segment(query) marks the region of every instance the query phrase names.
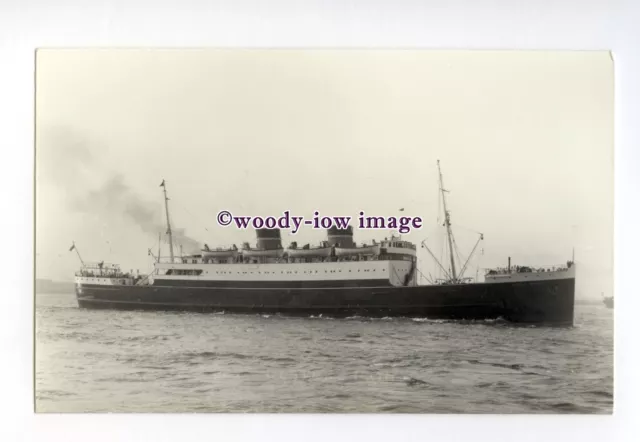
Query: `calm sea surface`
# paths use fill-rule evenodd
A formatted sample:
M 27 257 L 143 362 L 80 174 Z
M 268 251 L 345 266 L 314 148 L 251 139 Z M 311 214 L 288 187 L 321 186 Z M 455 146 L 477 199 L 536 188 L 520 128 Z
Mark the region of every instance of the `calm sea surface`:
M 468 323 L 406 319 L 365 319 L 293 318 L 254 315 L 97 311 L 78 309 L 74 295 L 41 294 L 36 297 L 36 407 L 38 412 L 341 412 L 482 413 L 611 413 L 613 405 L 613 314 L 602 305 L 576 305 L 576 325 L 572 328 L 515 327 L 498 321 Z

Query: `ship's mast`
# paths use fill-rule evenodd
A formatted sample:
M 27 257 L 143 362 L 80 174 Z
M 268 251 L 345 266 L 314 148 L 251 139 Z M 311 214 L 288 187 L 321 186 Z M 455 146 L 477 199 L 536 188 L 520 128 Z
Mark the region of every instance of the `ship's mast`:
M 160 261 L 161 251 L 161 240 L 162 242 L 161 236 L 161 232 L 159 232 L 158 252 L 157 263 L 161 262 Z
M 443 179 L 440 167 L 440 160 L 437 161 L 439 176 L 440 186 L 440 190 L 442 194 L 443 206 L 445 218 L 445 225 L 447 233 L 448 244 L 449 248 L 451 269 L 452 282 L 456 282 L 457 278 L 454 255 L 451 226 L 450 219 L 450 215 L 446 205 L 446 197 L 445 193 L 447 192 L 444 188 Z
M 167 227 L 167 234 L 169 238 L 170 259 L 172 264 L 174 261 L 173 242 L 170 221 L 168 205 L 168 200 L 165 182 L 164 178 L 160 186 L 163 187 L 164 196 Z

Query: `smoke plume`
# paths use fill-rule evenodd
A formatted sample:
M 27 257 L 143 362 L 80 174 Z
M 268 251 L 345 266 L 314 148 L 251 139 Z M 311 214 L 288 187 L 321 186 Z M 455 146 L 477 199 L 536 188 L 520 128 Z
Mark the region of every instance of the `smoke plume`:
M 126 219 L 146 233 L 155 237 L 166 230 L 163 220 L 162 204 L 147 201 L 127 184 L 122 175 L 106 168 L 92 152 L 101 152 L 101 145 L 90 146 L 88 142 L 67 130 L 57 128 L 46 132 L 38 146 L 36 171 L 38 180 L 45 184 L 52 184 L 64 191 L 69 208 L 73 211 L 98 217 L 103 220 Z M 175 245 L 182 245 L 185 252 L 190 253 L 199 250 L 199 242 L 185 234 L 184 229 L 174 228 L 172 232 Z

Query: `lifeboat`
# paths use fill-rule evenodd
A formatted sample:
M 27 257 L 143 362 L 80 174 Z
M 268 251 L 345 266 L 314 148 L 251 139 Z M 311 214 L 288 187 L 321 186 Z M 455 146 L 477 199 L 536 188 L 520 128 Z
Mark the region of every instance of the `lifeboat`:
M 336 256 L 341 257 L 347 256 L 368 255 L 380 255 L 380 244 L 376 244 L 374 245 L 364 246 L 360 247 L 348 248 L 344 248 L 336 247 L 335 252 Z
M 227 258 L 231 257 L 233 258 L 237 257 L 238 253 L 239 253 L 237 248 L 234 244 L 232 247 L 226 248 L 219 247 L 212 250 L 206 243 L 201 251 L 203 260 L 204 259 Z
M 262 257 L 281 258 L 284 253 L 284 249 L 280 248 L 276 249 L 243 249 L 241 252 L 242 256 L 250 258 L 258 257 Z
M 319 247 L 315 248 L 288 249 L 287 251 L 289 258 L 312 257 L 327 257 L 331 256 L 332 247 Z
M 202 250 L 202 257 L 206 259 L 219 258 L 237 258 L 239 251 L 236 249 L 216 249 L 212 250 Z

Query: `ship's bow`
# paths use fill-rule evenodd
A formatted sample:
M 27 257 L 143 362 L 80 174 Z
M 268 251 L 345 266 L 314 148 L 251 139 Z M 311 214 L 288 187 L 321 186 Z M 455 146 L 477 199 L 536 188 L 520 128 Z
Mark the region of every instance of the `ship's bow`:
M 575 278 L 568 278 L 559 280 L 532 282 L 512 285 L 511 293 L 504 293 L 503 298 L 505 319 L 516 323 L 563 326 L 572 326 L 574 322 L 575 288 Z

